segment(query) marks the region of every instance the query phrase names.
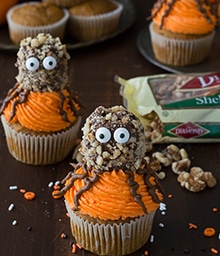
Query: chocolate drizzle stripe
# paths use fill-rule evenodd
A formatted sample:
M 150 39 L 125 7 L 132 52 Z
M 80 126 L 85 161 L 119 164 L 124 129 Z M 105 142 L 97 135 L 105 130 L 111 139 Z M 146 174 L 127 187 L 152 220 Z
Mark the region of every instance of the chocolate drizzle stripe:
M 12 111 L 10 115 L 9 122 L 10 122 L 15 115 L 16 111 L 16 106 L 19 104 L 23 103 L 27 101 L 27 95 L 31 92 L 28 90 L 24 91 L 21 91 L 19 94 L 20 99 L 14 101 L 12 105 Z
M 60 97 L 60 101 L 59 112 L 62 117 L 64 121 L 69 122 L 71 121 L 68 119 L 67 112 L 63 110 L 64 103 L 65 99 L 65 97 L 61 91 L 56 92 L 58 93 Z
M 11 100 L 12 99 L 18 96 L 19 92 L 21 92 L 21 89 L 17 87 L 20 85 L 17 83 L 16 83 L 13 88 L 9 90 L 5 99 L 4 100 L 0 110 L 0 115 L 2 114 L 4 110 L 7 106 Z
M 135 201 L 136 202 L 140 204 L 145 214 L 146 212 L 147 214 L 147 210 L 145 205 L 143 201 L 142 202 L 142 197 L 141 195 L 137 193 L 137 189 L 139 188 L 139 184 L 134 180 L 134 175 L 133 171 L 127 170 L 123 172 L 126 173 L 129 177 L 127 181 L 128 185 L 129 185 L 131 194 L 133 197 Z

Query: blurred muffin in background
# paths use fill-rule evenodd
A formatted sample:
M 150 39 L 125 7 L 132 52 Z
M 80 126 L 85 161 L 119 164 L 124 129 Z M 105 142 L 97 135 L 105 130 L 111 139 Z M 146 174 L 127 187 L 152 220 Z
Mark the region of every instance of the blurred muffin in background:
M 74 6 L 86 1 L 87 0 L 42 0 L 45 2 L 52 3 L 60 7 L 66 7 L 66 8 Z
M 77 39 L 84 41 L 89 41 L 96 40 L 102 37 L 110 34 L 116 30 L 118 26 L 121 15 L 123 10 L 123 6 L 121 3 L 111 0 L 90 0 L 76 6 L 69 8 L 70 17 L 69 22 L 68 31 L 70 35 Z
M 38 2 L 31 2 L 29 3 L 24 3 L 18 4 L 9 9 L 7 13 L 7 20 L 9 28 L 9 34 L 11 39 L 15 44 L 19 44 L 21 40 L 29 36 L 34 37 L 41 33 L 49 33 L 54 37 L 58 37 L 61 39 L 63 39 L 65 32 L 66 25 L 69 17 L 69 13 L 66 9 L 62 9 L 55 5 L 54 4 Z
M 167 0 L 164 1 L 158 0 L 154 5 L 151 12 L 152 21 L 149 27 L 154 55 L 157 60 L 165 64 L 177 66 L 183 66 L 196 64 L 206 59 L 209 55 L 212 44 L 214 39 L 216 22 L 217 21 L 216 16 L 212 11 L 212 4 L 209 2 L 200 0 L 200 1 L 193 0 L 183 1 L 185 0 L 173 1 L 171 2 Z

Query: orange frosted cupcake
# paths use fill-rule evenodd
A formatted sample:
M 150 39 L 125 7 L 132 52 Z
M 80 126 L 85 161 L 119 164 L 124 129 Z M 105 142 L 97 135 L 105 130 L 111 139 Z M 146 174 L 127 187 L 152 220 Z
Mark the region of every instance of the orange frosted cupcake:
M 65 183 L 65 187 L 61 190 L 61 194 L 64 193 L 66 206 L 69 213 L 72 232 L 76 240 L 83 248 L 99 255 L 125 255 L 134 252 L 146 243 L 150 235 L 155 213 L 162 199 L 162 191 L 156 177 L 148 167 L 144 160 L 144 156 L 146 151 L 146 144 L 143 127 L 138 118 L 121 106 L 117 106 L 107 109 L 100 106 L 88 117 L 83 128 L 83 136 L 80 151 L 83 157 L 83 162 L 73 166 L 74 170 L 61 182 Z
M 17 82 L 13 88 L 9 90 L 7 96 L 4 100 L 0 110 L 2 123 L 5 131 L 7 143 L 9 151 L 13 157 L 22 162 L 30 164 L 51 164 L 62 160 L 68 155 L 74 146 L 80 124 L 80 117 L 78 113 L 80 106 L 70 89 L 67 72 L 69 55 L 66 50 L 66 46 L 62 45 L 59 38 L 54 38 L 48 34 L 40 34 L 35 38 L 29 37 L 21 41 L 20 48 L 18 52 L 16 65 L 18 68 Z
M 163 63 L 176 66 L 183 66 L 196 64 L 204 60 L 208 57 L 215 33 L 216 17 L 211 11 L 211 5 L 206 1 L 186 0 L 176 0 L 171 3 L 167 0 L 164 1 L 158 0 L 154 5 L 151 12 L 153 21 L 151 22 L 149 27 L 154 55 L 156 59 Z

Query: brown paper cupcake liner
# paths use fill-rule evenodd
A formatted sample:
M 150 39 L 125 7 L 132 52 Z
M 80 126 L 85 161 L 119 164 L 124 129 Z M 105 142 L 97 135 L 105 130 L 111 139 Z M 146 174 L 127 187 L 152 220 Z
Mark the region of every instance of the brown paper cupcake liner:
M 123 6 L 121 3 L 113 1 L 118 7 L 114 11 L 103 14 L 85 17 L 85 16 L 70 15 L 68 26 L 68 30 L 71 36 L 80 40 L 85 41 L 90 41 L 99 39 L 104 36 L 108 35 L 114 31 L 115 31 L 118 26 L 120 17 L 123 10 Z
M 1 119 L 5 133 L 6 139 L 7 144 L 9 152 L 15 159 L 24 163 L 36 165 L 45 165 L 55 163 L 60 161 L 64 159 L 70 152 L 73 149 L 75 141 L 76 141 L 81 121 L 81 117 L 78 117 L 77 122 L 72 126 L 66 130 L 60 132 L 54 133 L 47 135 L 36 135 L 26 134 L 22 132 L 17 131 L 6 122 L 4 117 L 2 114 Z
M 165 64 L 177 66 L 183 66 L 196 64 L 203 61 L 208 57 L 213 41 L 215 35 L 215 31 L 214 31 L 206 36 L 195 39 L 174 39 L 166 37 L 155 32 L 153 28 L 152 29 L 153 23 L 152 21 L 149 26 L 149 30 L 150 32 L 153 51 L 156 59 Z
M 137 250 L 143 246 L 147 241 L 151 233 L 152 227 L 153 222 L 156 210 L 148 214 L 133 219 L 129 222 L 123 223 L 106 224 L 94 223 L 81 216 L 77 216 L 65 200 L 67 210 L 70 216 L 70 221 L 72 233 L 76 240 L 84 249 L 92 252 L 99 255 L 112 255 L 116 256 L 125 255 L 129 254 Z
M 7 19 L 9 30 L 9 35 L 11 39 L 15 44 L 19 44 L 21 40 L 27 37 L 35 37 L 40 33 L 48 33 L 52 35 L 54 37 L 58 37 L 62 40 L 64 36 L 67 23 L 67 22 L 69 18 L 69 12 L 65 9 L 63 9 L 64 14 L 63 18 L 56 22 L 55 23 L 43 26 L 24 26 L 16 23 L 11 19 L 11 15 L 14 9 L 27 4 L 28 3 L 23 3 L 12 7 L 7 13 Z M 29 2 L 28 4 L 33 4 L 37 2 L 35 2 Z

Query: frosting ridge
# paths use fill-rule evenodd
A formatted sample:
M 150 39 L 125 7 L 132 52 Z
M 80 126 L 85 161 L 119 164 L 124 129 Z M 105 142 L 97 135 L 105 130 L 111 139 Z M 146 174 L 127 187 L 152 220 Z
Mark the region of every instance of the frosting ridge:
M 174 33 L 191 34 L 206 34 L 212 31 L 216 24 L 216 19 L 215 15 L 211 13 L 211 7 L 204 2 L 192 0 L 182 0 L 174 1 L 167 0 L 158 2 L 154 5 L 151 13 L 153 21 L 160 27 L 166 30 L 170 31 Z
M 30 91 L 25 102 L 17 104 L 15 111 L 14 116 L 11 121 L 10 120 L 13 110 L 13 104 L 16 100 L 20 100 L 21 96 L 19 95 L 11 100 L 6 107 L 3 112 L 7 122 L 12 122 L 12 123 L 19 122 L 23 126 L 31 130 L 39 132 L 55 132 L 67 128 L 72 123 L 76 120 L 75 114 L 72 108 L 71 109 L 71 104 L 75 105 L 75 109 L 79 109 L 79 105 L 72 100 L 69 93 L 65 88 L 60 92 L 63 94 L 64 98 L 61 110 L 66 113 L 67 121 L 60 113 L 60 105 L 61 107 L 60 94 L 57 92 L 34 92 Z
M 93 183 L 91 187 L 87 190 L 82 193 L 79 199 L 79 205 L 78 209 L 81 214 L 87 214 L 92 217 L 101 219 L 102 220 L 117 220 L 121 219 L 123 220 L 129 217 L 131 218 L 141 216 L 145 213 L 142 207 L 135 199 L 131 192 L 131 188 L 127 182 L 128 178 L 128 174 L 121 170 L 114 170 L 110 172 L 105 172 L 99 175 L 99 180 Z M 136 192 L 141 198 L 146 208 L 148 213 L 152 212 L 152 211 L 157 209 L 159 205 L 159 200 L 157 203 L 153 198 L 149 191 L 149 189 L 144 180 L 144 175 L 134 172 L 134 180 L 138 185 Z M 85 185 L 85 179 L 76 179 L 72 187 L 66 191 L 65 196 L 64 194 L 66 200 L 72 209 L 76 207 L 74 199 L 76 195 Z M 155 189 L 158 199 L 161 200 L 162 196 L 158 189 Z M 83 173 L 82 167 L 76 170 L 76 174 Z M 91 178 L 93 175 L 92 171 L 88 173 Z M 154 179 L 152 179 L 153 182 L 152 187 L 156 184 Z M 69 179 L 65 182 L 67 186 L 70 181 Z

